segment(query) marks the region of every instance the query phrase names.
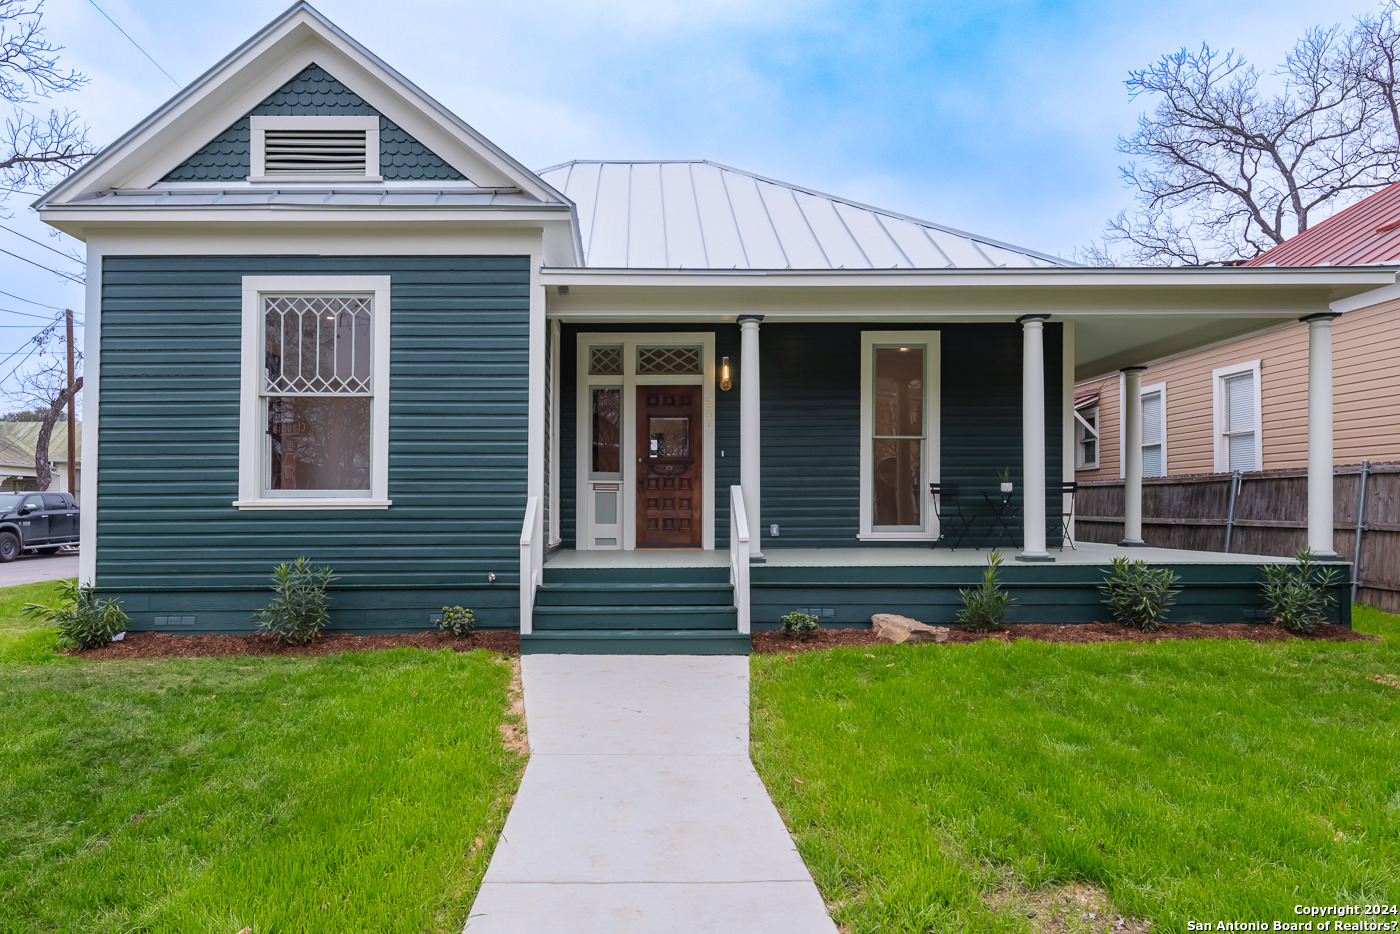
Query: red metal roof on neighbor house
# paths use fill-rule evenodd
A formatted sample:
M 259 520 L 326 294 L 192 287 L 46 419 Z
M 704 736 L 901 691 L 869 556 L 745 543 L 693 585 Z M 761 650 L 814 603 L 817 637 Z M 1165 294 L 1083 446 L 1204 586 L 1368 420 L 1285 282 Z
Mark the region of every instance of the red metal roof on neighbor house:
M 1265 266 L 1362 265 L 1400 262 L 1400 182 L 1396 182 L 1332 216 L 1270 250 L 1246 262 L 1245 266 Z

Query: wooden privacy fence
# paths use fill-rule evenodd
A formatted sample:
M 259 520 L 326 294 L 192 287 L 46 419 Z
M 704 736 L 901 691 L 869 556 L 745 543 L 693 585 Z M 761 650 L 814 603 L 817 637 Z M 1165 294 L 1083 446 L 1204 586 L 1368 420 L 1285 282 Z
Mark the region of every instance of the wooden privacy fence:
M 1307 545 L 1307 473 L 1305 468 L 1153 478 L 1143 480 L 1143 539 L 1151 546 L 1244 554 L 1292 556 Z M 1353 592 L 1356 600 L 1391 611 L 1400 611 L 1400 462 L 1367 463 L 1334 467 L 1334 551 L 1354 563 Z M 1088 542 L 1117 543 L 1123 536 L 1124 480 L 1082 481 L 1076 500 L 1076 539 Z

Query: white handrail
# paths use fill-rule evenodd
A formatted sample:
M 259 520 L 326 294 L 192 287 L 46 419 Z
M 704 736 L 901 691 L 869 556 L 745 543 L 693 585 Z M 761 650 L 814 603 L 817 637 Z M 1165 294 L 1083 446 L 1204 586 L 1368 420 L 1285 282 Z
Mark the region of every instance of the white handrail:
M 731 583 L 734 589 L 734 599 L 737 610 L 738 631 L 747 634 L 751 632 L 750 613 L 750 546 L 749 526 L 745 510 L 742 487 L 734 484 L 730 489 L 730 559 Z
M 520 634 L 525 635 L 532 634 L 532 619 L 537 579 L 534 556 L 536 518 L 538 510 L 538 497 L 528 497 L 520 540 Z

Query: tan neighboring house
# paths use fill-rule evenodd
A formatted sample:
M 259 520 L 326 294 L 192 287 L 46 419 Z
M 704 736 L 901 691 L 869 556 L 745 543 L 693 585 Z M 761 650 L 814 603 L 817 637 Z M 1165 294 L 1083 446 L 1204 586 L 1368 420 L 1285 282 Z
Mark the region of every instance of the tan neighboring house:
M 1295 323 L 1151 363 L 1141 374 L 1143 473 L 1145 477 L 1302 468 L 1307 467 L 1307 417 L 1308 325 Z M 1343 313 L 1333 322 L 1334 464 L 1400 461 L 1400 288 L 1397 284 L 1332 304 L 1332 311 Z M 1315 266 L 1395 263 L 1400 257 L 1400 186 L 1397 182 L 1248 262 L 1248 266 Z M 1117 479 L 1124 476 L 1122 405 L 1125 375 L 1113 371 L 1075 385 L 1075 476 L 1079 481 Z
M 41 424 L 37 422 L 0 422 L 0 492 L 34 491 L 36 474 L 35 463 L 35 448 Z M 67 422 L 61 421 L 53 427 L 49 448 L 52 478 L 49 491 L 69 491 L 67 453 Z M 81 455 L 82 424 L 77 422 L 75 444 L 78 452 L 76 482 L 73 496 L 81 503 L 82 482 Z

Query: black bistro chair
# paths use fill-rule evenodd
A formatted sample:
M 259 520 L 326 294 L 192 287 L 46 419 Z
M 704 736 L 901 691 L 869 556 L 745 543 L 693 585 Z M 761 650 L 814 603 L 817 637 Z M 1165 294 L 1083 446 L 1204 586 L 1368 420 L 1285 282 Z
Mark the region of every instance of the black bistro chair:
M 934 504 L 935 514 L 939 522 L 940 538 L 934 542 L 933 548 L 941 541 L 950 540 L 950 533 L 956 534 L 956 541 L 948 547 L 953 551 L 971 531 L 972 517 L 964 514 L 961 507 L 959 483 L 930 483 L 930 492 L 935 497 Z
M 1068 497 L 1068 510 L 1064 512 L 1064 506 L 1061 506 L 1060 518 L 1057 524 L 1061 539 L 1058 547 L 1063 551 L 1064 543 L 1068 541 L 1072 549 L 1077 550 L 1069 530 L 1069 526 L 1074 516 L 1075 500 L 1078 485 L 1077 481 L 1065 481 L 1056 483 L 1052 483 L 1047 486 L 1047 495 L 1053 503 L 1055 497 Z

